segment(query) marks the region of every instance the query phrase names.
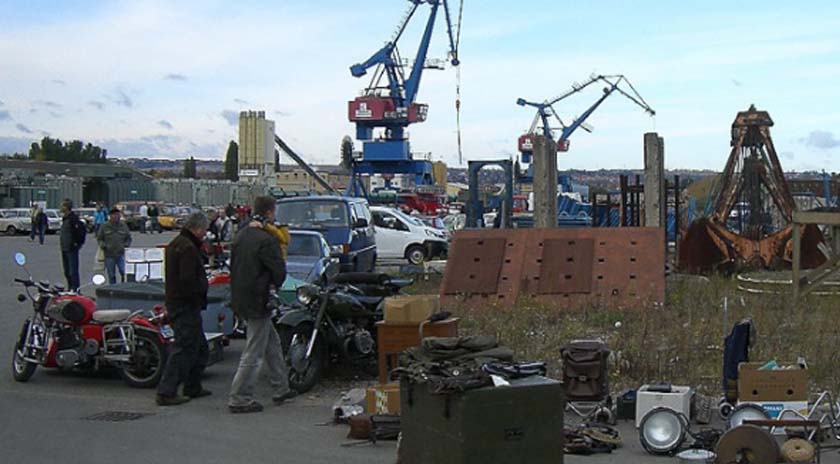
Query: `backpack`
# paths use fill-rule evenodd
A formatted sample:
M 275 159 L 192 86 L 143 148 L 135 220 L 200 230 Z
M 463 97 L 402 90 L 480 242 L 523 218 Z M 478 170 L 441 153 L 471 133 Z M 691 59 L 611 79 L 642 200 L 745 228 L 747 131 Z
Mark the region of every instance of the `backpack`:
M 74 217 L 73 221 L 72 219 L 73 235 L 74 241 L 80 249 L 84 245 L 87 233 L 85 226 L 82 222 L 78 217 Z

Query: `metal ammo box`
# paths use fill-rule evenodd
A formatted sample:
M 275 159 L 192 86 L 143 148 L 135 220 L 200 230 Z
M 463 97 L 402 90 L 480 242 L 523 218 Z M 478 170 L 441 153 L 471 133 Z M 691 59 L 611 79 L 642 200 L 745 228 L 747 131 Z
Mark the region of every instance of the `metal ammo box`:
M 401 417 L 402 437 L 399 454 L 401 464 L 433 463 L 438 464 L 511 464 L 521 463 L 536 464 L 544 463 L 563 464 L 563 415 L 565 404 L 563 384 L 555 380 L 535 376 L 512 381 L 510 386 L 486 387 L 451 395 L 435 395 L 430 393 L 427 384 L 411 384 L 404 379 L 401 383 Z

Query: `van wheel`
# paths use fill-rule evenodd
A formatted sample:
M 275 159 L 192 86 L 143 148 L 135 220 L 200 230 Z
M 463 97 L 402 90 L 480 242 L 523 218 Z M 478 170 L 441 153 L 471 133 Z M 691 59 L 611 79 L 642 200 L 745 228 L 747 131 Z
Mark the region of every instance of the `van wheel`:
M 426 255 L 425 248 L 419 245 L 412 245 L 407 249 L 406 253 L 406 257 L 409 262 L 414 265 L 419 265 L 426 261 Z
M 13 225 L 9 225 L 5 231 L 6 235 L 13 236 L 17 234 L 17 230 Z

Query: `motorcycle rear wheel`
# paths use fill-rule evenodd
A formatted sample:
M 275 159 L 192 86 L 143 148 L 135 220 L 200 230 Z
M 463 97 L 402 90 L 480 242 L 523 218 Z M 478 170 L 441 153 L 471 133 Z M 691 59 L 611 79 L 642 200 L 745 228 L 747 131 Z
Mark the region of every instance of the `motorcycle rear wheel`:
M 164 367 L 166 360 L 166 350 L 156 334 L 145 331 L 137 331 L 135 334 L 135 345 L 132 363 L 123 367 L 120 374 L 128 385 L 135 388 L 152 388 L 157 386 L 163 373 Z
M 23 344 L 28 331 L 30 322 L 25 322 L 18 340 L 15 345 L 12 363 L 12 371 L 14 379 L 19 382 L 25 382 L 30 379 L 36 370 L 38 364 L 24 360 L 23 357 Z
M 278 333 L 280 337 L 284 355 L 289 366 L 289 387 L 301 394 L 312 389 L 318 382 L 322 376 L 326 365 L 326 355 L 323 342 L 323 335 L 319 335 L 314 345 L 313 350 L 308 362 L 303 360 L 312 332 L 312 324 L 300 324 L 294 327 L 278 326 Z M 295 344 L 291 344 L 294 338 Z

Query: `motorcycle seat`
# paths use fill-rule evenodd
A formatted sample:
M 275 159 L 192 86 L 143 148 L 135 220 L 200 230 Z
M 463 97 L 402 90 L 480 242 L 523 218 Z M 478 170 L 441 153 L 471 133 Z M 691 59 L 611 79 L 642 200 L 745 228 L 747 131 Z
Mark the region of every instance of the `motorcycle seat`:
M 98 310 L 93 313 L 92 318 L 95 321 L 105 323 L 117 322 L 122 321 L 126 319 L 131 315 L 131 311 L 126 309 L 118 309 L 114 310 Z

